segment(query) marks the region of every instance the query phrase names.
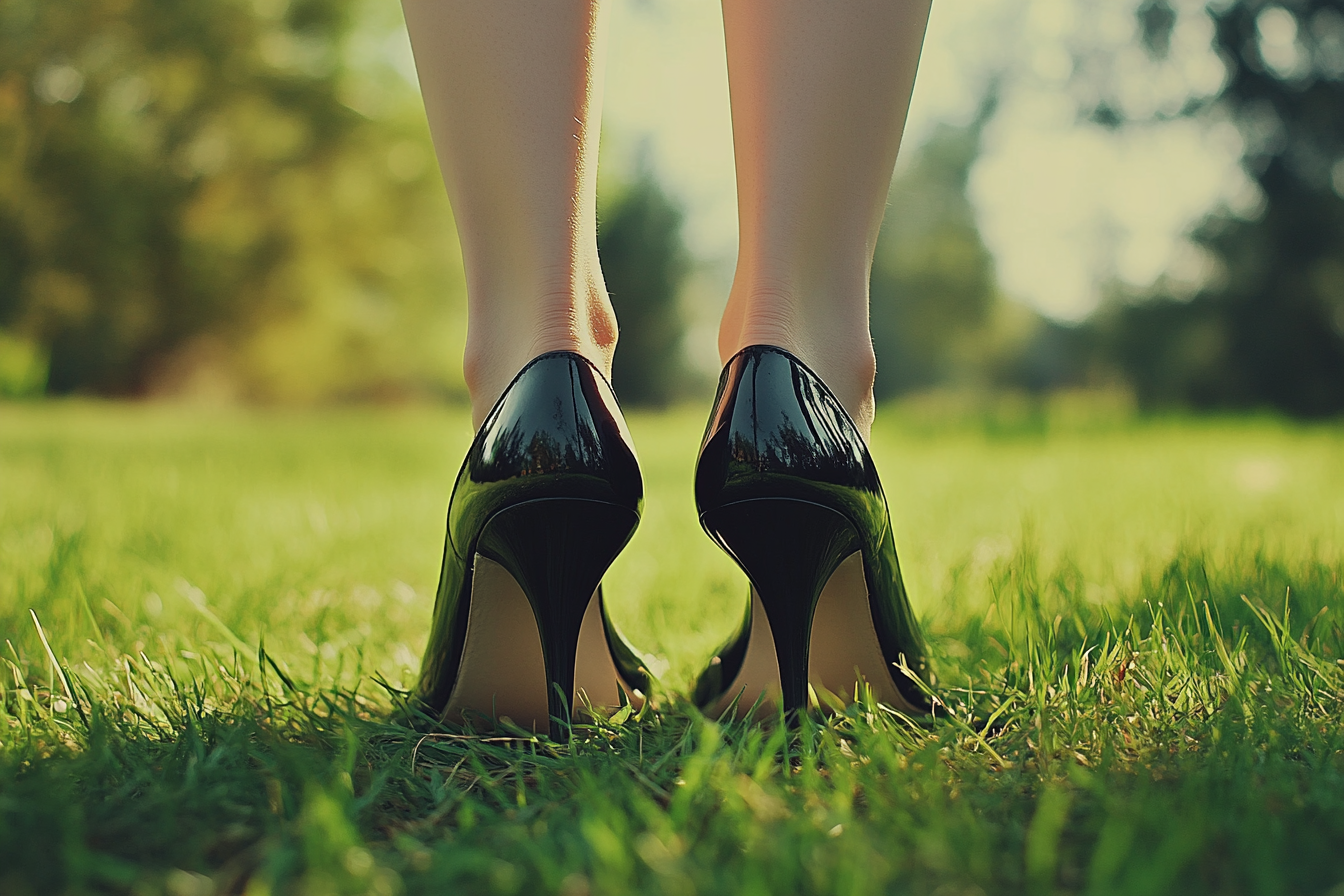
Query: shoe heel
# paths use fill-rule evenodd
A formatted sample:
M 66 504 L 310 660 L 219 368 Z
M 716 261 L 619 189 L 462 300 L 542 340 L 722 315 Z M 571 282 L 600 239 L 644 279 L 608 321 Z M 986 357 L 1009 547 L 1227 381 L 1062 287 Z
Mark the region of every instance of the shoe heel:
M 790 498 L 760 498 L 727 504 L 701 514 L 703 527 L 736 561 L 756 588 L 769 621 L 778 661 L 784 711 L 789 715 L 806 708 L 808 699 L 808 659 L 812 621 L 818 599 L 829 577 L 845 558 L 860 548 L 858 536 L 849 520 L 839 513 L 818 504 Z
M 544 656 L 551 735 L 555 740 L 567 740 L 573 702 L 575 662 L 581 624 L 588 604 L 608 567 L 632 536 L 640 517 L 628 508 L 600 501 L 561 498 L 532 500 L 499 510 L 484 526 L 476 550 L 505 568 L 517 581 L 533 609 Z

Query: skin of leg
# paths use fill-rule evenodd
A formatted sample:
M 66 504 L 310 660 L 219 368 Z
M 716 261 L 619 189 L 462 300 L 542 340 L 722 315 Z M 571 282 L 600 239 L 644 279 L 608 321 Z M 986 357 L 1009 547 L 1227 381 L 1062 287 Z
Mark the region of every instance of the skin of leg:
M 873 253 L 907 113 L 930 6 L 927 0 L 723 0 L 738 191 L 740 247 L 735 277 L 720 328 L 719 351 L 724 362 L 744 346 L 770 343 L 793 351 L 833 389 L 867 439 L 872 424 L 875 364 L 869 328 L 868 285 Z
M 926 0 L 723 0 L 739 204 L 740 257 L 718 337 L 722 361 L 751 344 L 774 344 L 793 351 L 830 386 L 867 439 L 872 425 L 875 363 L 869 327 L 868 276 L 911 95 L 930 5 Z M 857 677 L 865 678 L 883 701 L 901 706 L 873 630 L 862 569 L 855 555 L 826 584 L 813 618 L 808 679 L 816 690 L 851 700 Z M 754 626 L 738 686 L 744 690 L 739 708 L 779 692 L 778 666 L 760 602 L 755 617 L 766 625 Z
M 523 364 L 545 351 L 572 350 L 584 355 L 608 375 L 618 332 L 598 261 L 596 237 L 596 179 L 606 16 L 599 0 L 540 3 L 519 0 L 404 0 L 403 6 L 436 152 L 458 227 L 468 291 L 468 330 L 464 369 L 477 427 Z
M 477 428 L 518 371 L 535 356 L 552 350 L 576 350 L 609 376 L 618 331 L 598 262 L 596 235 L 596 179 L 606 16 L 599 0 L 539 3 L 516 0 L 404 0 L 403 6 L 436 152 L 457 223 L 468 289 L 468 332 L 464 368 Z M 454 718 L 498 712 L 524 726 L 544 730 L 548 722 L 545 670 L 531 608 L 516 582 L 499 566 L 478 556 L 463 660 L 447 716 Z M 584 616 L 574 683 L 596 705 L 616 705 L 616 681 L 595 599 Z

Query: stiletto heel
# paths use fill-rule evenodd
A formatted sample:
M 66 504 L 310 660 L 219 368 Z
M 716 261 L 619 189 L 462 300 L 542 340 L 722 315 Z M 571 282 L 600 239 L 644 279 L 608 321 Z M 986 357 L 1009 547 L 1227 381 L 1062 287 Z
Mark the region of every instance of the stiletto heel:
M 808 704 L 808 665 L 812 619 L 824 586 L 840 563 L 858 548 L 858 538 L 845 517 L 818 504 L 786 498 L 760 498 L 733 503 L 706 512 L 701 519 L 705 527 L 744 570 L 754 585 L 768 618 L 779 671 L 784 709 L 791 712 Z
M 566 727 L 571 723 L 573 684 L 581 624 L 587 607 L 605 571 L 631 537 L 640 516 L 629 508 L 603 502 L 577 499 L 539 499 L 501 510 L 486 524 L 478 544 L 478 552 L 503 566 L 519 584 L 533 610 L 540 637 L 547 684 L 548 712 L 553 732 L 557 723 Z
M 869 452 L 852 420 L 824 383 L 799 359 L 781 348 L 761 345 L 744 348 L 725 366 L 697 465 L 696 498 L 703 528 L 747 573 L 767 625 L 744 625 L 730 653 L 742 657 L 724 694 L 770 695 L 776 685 L 786 714 L 807 707 L 809 682 L 843 694 L 859 679 L 866 680 L 881 699 L 911 713 L 927 712 L 929 675 L 922 640 L 902 582 L 885 498 Z M 861 582 L 850 557 L 861 563 Z M 758 634 L 768 628 L 770 639 Z
M 547 726 L 555 740 L 567 737 L 576 688 L 576 667 L 579 651 L 601 652 L 602 686 L 615 698 L 618 675 L 600 635 L 584 634 L 603 619 L 592 604 L 603 574 L 636 529 L 642 508 L 642 480 L 629 435 L 610 387 L 592 364 L 574 352 L 552 352 L 535 358 L 516 376 L 479 429 L 459 472 L 450 503 L 441 577 L 418 690 L 421 705 L 430 715 L 462 721 L 473 715 L 510 716 L 517 725 Z M 473 594 L 485 582 L 489 593 Z

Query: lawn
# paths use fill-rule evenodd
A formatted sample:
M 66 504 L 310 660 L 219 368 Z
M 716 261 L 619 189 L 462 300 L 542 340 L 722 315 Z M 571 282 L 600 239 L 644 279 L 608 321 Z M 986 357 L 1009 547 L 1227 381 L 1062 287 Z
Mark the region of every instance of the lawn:
M 70 403 L 0 407 L 0 894 L 564 893 L 1264 894 L 1344 894 L 1344 426 L 1296 426 L 1271 419 L 1135 420 L 1085 404 L 958 415 L 911 405 L 884 409 L 873 438 L 912 595 L 929 632 L 944 708 L 934 720 L 910 720 L 871 704 L 789 728 L 708 720 L 675 697 L 745 600 L 745 580 L 697 529 L 689 486 L 703 412 L 697 408 L 631 417 L 648 487 L 644 524 L 605 580 L 615 616 L 651 656 L 670 695 L 659 710 L 579 728 L 566 747 L 516 732 L 485 738 L 407 727 L 398 712 L 427 633 L 449 487 L 471 434 L 462 410 L 417 408 L 292 413 Z

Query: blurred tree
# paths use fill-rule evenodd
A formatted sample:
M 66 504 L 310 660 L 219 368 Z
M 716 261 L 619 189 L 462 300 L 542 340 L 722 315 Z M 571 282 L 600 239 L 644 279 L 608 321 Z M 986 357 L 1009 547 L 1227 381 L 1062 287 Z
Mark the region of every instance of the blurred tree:
M 979 152 L 982 128 L 992 115 L 995 105 L 992 92 L 971 124 L 963 127 L 941 125 L 892 182 L 885 221 L 877 243 L 871 280 L 871 322 L 878 367 L 876 393 L 880 397 L 945 383 L 977 366 L 966 354 L 974 349 L 974 339 L 988 321 L 998 295 L 992 256 L 981 240 L 966 190 L 969 172 Z
M 1259 0 L 1233 0 L 1210 7 L 1214 45 L 1229 72 L 1223 89 L 1210 103 L 1194 103 L 1185 113 L 1227 115 L 1244 138 L 1243 164 L 1263 194 L 1261 211 L 1250 220 L 1225 212 L 1214 213 L 1193 236 L 1217 261 L 1219 273 L 1187 301 L 1161 291 L 1116 305 L 1097 319 L 1101 337 L 1145 403 L 1224 407 L 1271 406 L 1302 417 L 1344 413 L 1344 5 L 1338 0 L 1294 0 L 1280 5 Z M 1147 0 L 1139 8 L 1142 38 L 1153 57 L 1164 55 L 1178 14 L 1165 0 Z
M 682 349 L 686 327 L 679 302 L 681 286 L 689 269 L 689 260 L 681 238 L 682 212 L 664 192 L 648 166 L 641 166 L 641 172 L 631 184 L 616 187 L 603 197 L 598 238 L 603 275 L 621 327 L 613 368 L 613 387 L 623 404 L 664 406 L 686 387 L 686 373 Z
M 225 0 L 202 4 L 155 0 L 6 0 L 0 7 L 0 327 L 48 356 L 47 391 L 134 394 L 166 389 L 211 368 L 235 391 L 261 398 L 312 398 L 376 391 L 386 382 L 452 385 L 449 346 L 414 345 L 420 332 L 447 333 L 424 309 L 453 291 L 459 279 L 442 244 L 452 233 L 413 90 L 351 73 L 348 44 L 360 10 L 356 0 Z

